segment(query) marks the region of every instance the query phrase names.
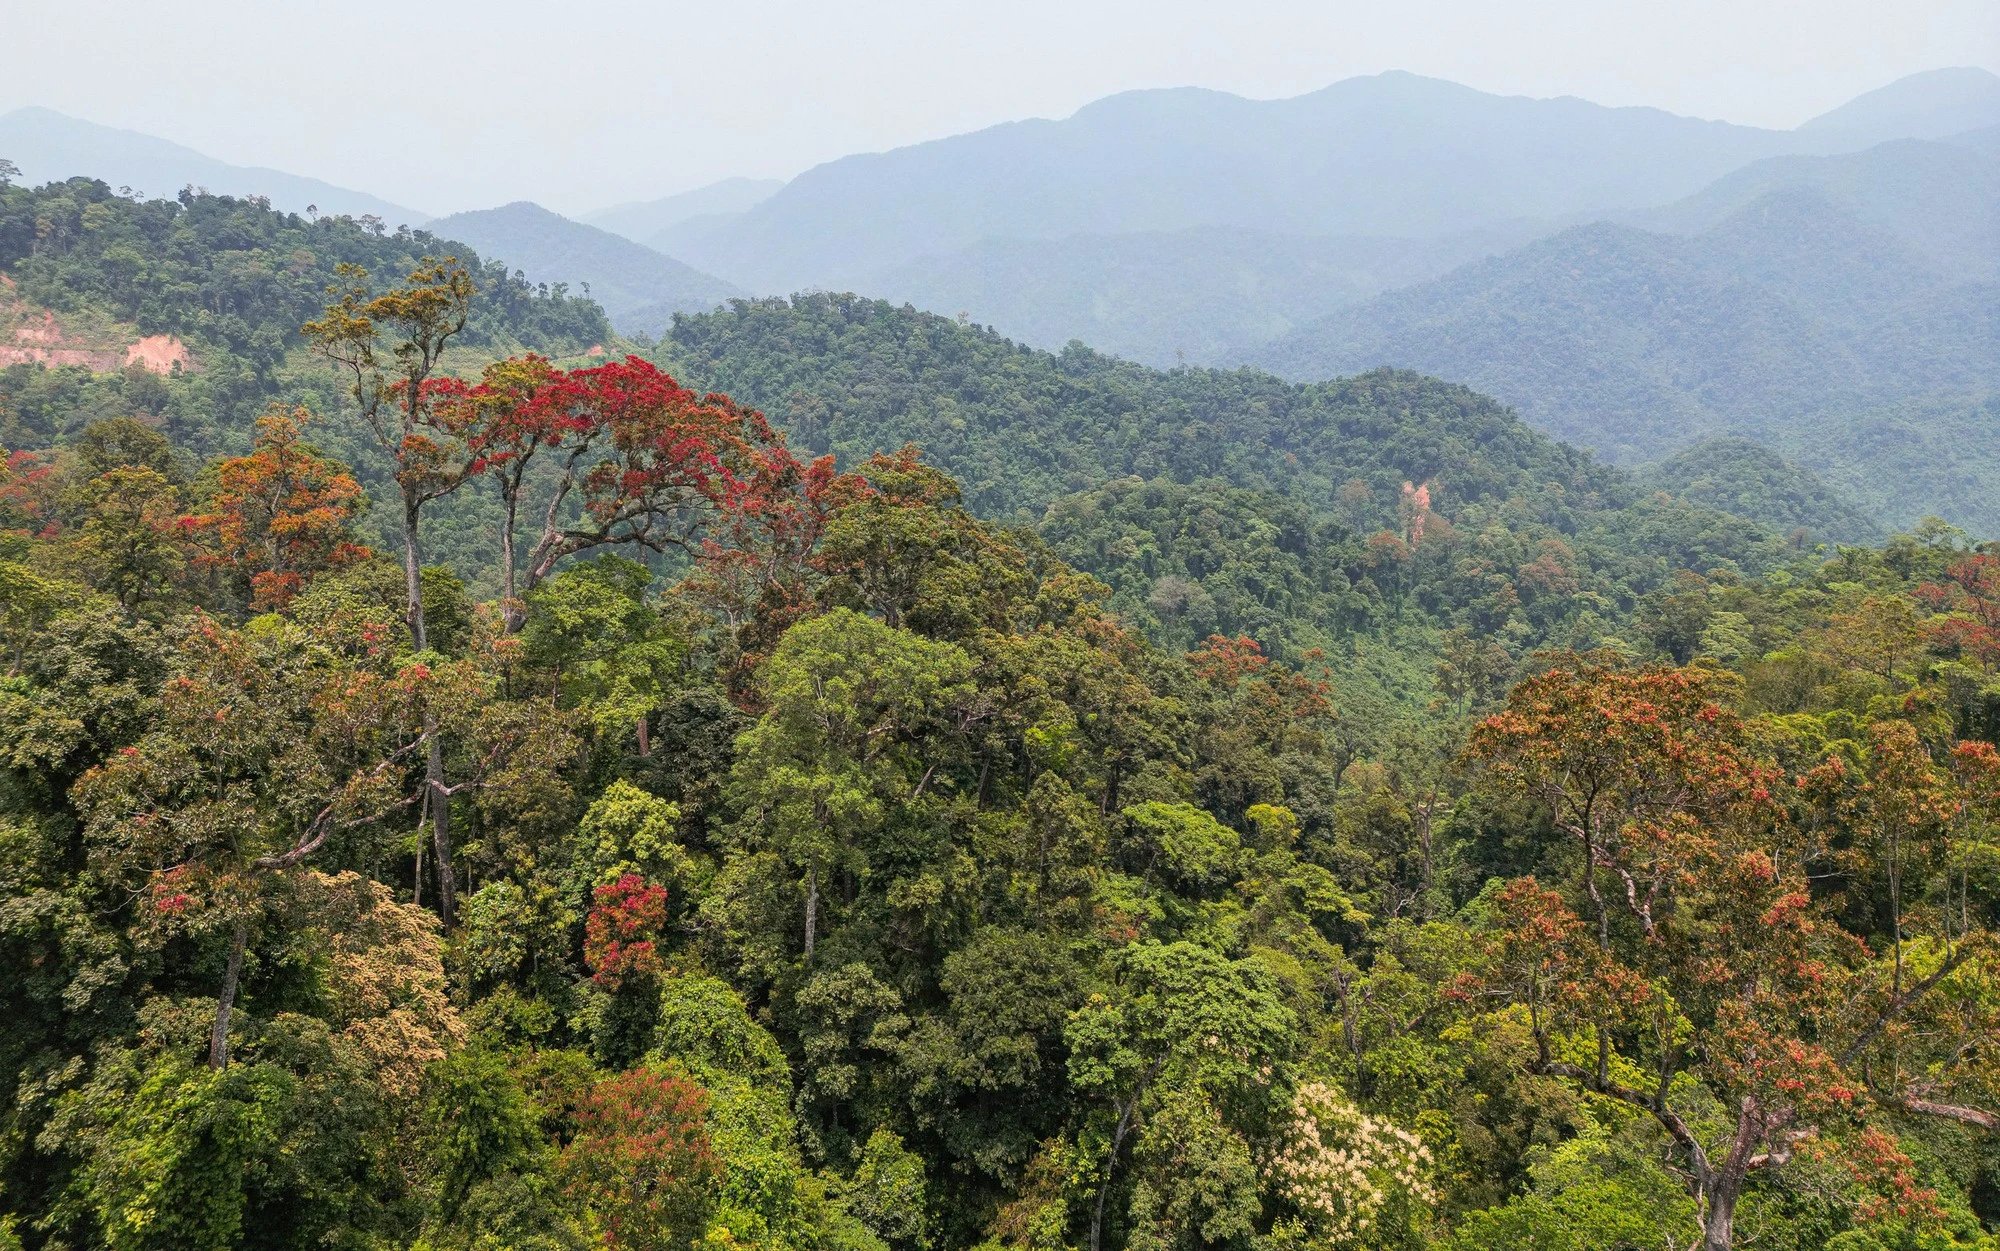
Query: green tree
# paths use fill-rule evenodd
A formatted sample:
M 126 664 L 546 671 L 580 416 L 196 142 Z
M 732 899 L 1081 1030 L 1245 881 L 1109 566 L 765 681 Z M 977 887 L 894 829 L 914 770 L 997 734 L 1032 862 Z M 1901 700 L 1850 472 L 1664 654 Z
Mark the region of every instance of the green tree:
M 1279 1000 L 1263 967 L 1251 961 L 1234 961 L 1192 942 L 1134 944 L 1115 954 L 1113 990 L 1093 996 L 1067 1025 L 1069 1079 L 1092 1104 L 1091 1141 L 1101 1144 L 1089 1239 L 1093 1251 L 1101 1245 L 1106 1206 L 1121 1154 L 1136 1131 L 1146 1158 L 1157 1166 L 1146 1218 L 1162 1227 L 1148 1238 L 1200 1242 L 1211 1231 L 1222 1239 L 1248 1234 L 1247 1213 L 1255 1205 L 1254 1180 L 1240 1126 L 1229 1125 L 1224 1108 L 1243 1113 L 1274 1097 L 1280 1078 L 1275 1069 L 1291 1055 L 1294 1018 Z M 1157 1188 L 1163 1181 L 1175 1189 L 1184 1181 L 1198 1192 L 1176 1197 Z M 1188 1175 L 1181 1166 L 1200 1159 L 1204 1172 Z
M 800 933 L 805 963 L 811 964 L 818 936 L 822 890 L 832 877 L 865 869 L 868 860 L 860 842 L 883 827 L 891 805 L 916 801 L 935 771 L 949 763 L 932 749 L 926 732 L 949 727 L 958 703 L 968 696 L 972 661 L 959 648 L 892 628 L 848 610 L 838 609 L 789 630 L 762 672 L 759 689 L 767 711 L 740 739 L 732 789 L 744 814 L 745 846 L 771 850 L 804 881 Z

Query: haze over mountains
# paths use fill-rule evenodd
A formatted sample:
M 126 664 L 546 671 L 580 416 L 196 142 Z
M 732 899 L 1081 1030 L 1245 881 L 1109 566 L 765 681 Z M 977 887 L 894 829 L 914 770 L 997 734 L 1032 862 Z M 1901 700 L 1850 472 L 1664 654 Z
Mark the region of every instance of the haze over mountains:
M 738 214 L 747 211 L 785 186 L 783 180 L 737 178 L 726 179 L 676 195 L 656 200 L 623 204 L 584 215 L 582 221 L 652 247 L 660 243 L 666 232 L 691 220 Z
M 754 208 L 726 222 L 686 223 L 660 240 L 689 263 L 759 289 L 860 285 L 883 268 L 997 238 L 1048 238 L 1164 231 L 1220 225 L 1285 235 L 1383 235 L 1427 237 L 1514 222 L 1643 207 L 1673 201 L 1756 159 L 1783 154 L 1849 151 L 1891 136 L 1954 133 L 2000 122 L 2000 79 L 1981 71 L 1938 71 L 1877 91 L 1795 131 L 1775 131 L 1686 118 L 1647 108 L 1609 108 L 1576 99 L 1505 97 L 1403 72 L 1349 79 L 1308 95 L 1264 102 L 1193 88 L 1125 93 L 1102 100 L 1061 121 L 1027 120 L 889 152 L 848 157 L 809 170 Z
M 595 299 L 622 332 L 658 336 L 677 313 L 704 311 L 745 291 L 614 233 L 565 218 L 530 202 L 518 202 L 498 208 L 459 213 L 431 222 L 428 228 L 438 236 L 467 243 L 484 255 L 500 257 L 534 281 L 567 282 Z
M 2000 360 L 2000 75 L 1959 68 L 1912 75 L 1785 132 L 1563 99 L 1505 97 L 1403 72 L 1350 79 L 1290 100 L 1255 100 L 1194 88 L 1122 93 L 1059 120 L 1029 120 L 818 166 L 785 184 L 744 178 L 570 219 L 525 202 L 437 219 L 427 228 L 502 259 L 533 281 L 587 286 L 623 333 L 660 336 L 674 317 L 737 296 L 852 289 L 979 322 L 1036 347 L 1075 341 L 1154 365 L 1262 365 L 1303 380 L 1394 364 L 1487 390 L 1545 428 L 1630 464 L 1657 459 L 1706 440 L 1746 435 L 1819 472 L 1873 517 L 1896 525 L 1937 510 L 2000 532 L 2000 475 L 1941 469 L 1935 441 L 1990 438 Z M 161 193 L 187 182 L 418 225 L 423 215 L 305 178 L 226 166 L 184 148 L 33 109 L 0 118 L 0 148 L 33 180 L 76 170 Z
M 272 169 L 232 165 L 182 145 L 142 133 L 100 125 L 43 108 L 27 107 L 0 115 L 0 154 L 20 167 L 25 182 L 40 183 L 78 176 L 94 177 L 115 188 L 126 185 L 148 197 L 171 198 L 185 186 L 203 187 L 218 194 L 269 197 L 274 207 L 301 214 L 314 207 L 322 215 L 376 216 L 392 229 L 401 224 L 422 225 L 430 215 L 362 192 Z
M 1931 511 L 2000 528 L 1992 474 L 1938 478 L 1941 460 L 1928 442 L 1886 437 L 1883 426 L 1922 410 L 1927 428 L 1983 438 L 2000 367 L 2000 160 L 1956 144 L 1901 140 L 1845 157 L 1777 159 L 1742 170 L 1681 203 L 1621 221 L 1583 225 L 1341 310 L 1251 353 L 1251 360 L 1295 379 L 1334 376 L 1390 363 L 1460 380 L 1516 406 L 1533 423 L 1625 463 L 1650 460 L 1712 435 L 1748 435 L 1811 465 L 1898 525 Z

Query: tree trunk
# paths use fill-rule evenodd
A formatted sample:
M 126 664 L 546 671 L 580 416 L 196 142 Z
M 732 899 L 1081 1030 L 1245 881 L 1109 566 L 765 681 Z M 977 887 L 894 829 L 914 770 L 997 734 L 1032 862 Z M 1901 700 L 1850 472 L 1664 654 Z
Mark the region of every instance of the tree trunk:
M 229 1061 L 228 1031 L 238 986 L 247 937 L 247 923 L 239 919 L 233 931 L 231 949 L 218 999 L 216 1016 L 212 1032 L 208 1064 L 213 1071 L 224 1069 Z
M 650 739 L 648 719 L 647 714 L 641 714 L 637 719 L 637 737 L 640 758 L 650 758 Z
M 438 736 L 435 715 L 427 711 L 425 721 L 430 736 L 426 773 L 426 783 L 430 799 L 433 830 L 433 851 L 439 889 L 440 918 L 445 931 L 451 931 L 455 918 L 455 881 L 453 863 L 449 797 L 446 793 L 441 741 Z
M 819 896 L 816 870 L 809 868 L 807 883 L 807 897 L 805 907 L 804 946 L 805 959 L 809 963 L 813 957 Z
M 1739 1105 L 1737 1125 L 1728 1153 L 1720 1166 L 1703 1175 L 1701 1189 L 1707 1207 L 1703 1217 L 1703 1238 L 1700 1251 L 1729 1251 L 1733 1244 L 1733 1224 L 1734 1212 L 1756 1148 L 1772 1127 L 1759 1103 L 1752 1097 L 1744 1096 Z
M 518 633 L 525 621 L 525 610 L 517 596 L 517 581 L 515 545 L 520 482 L 507 483 L 503 480 L 503 492 L 504 513 L 502 543 L 503 579 L 503 593 L 502 608 L 504 631 L 509 634 Z
M 438 879 L 441 923 L 448 932 L 453 927 L 455 916 L 455 885 L 452 872 L 452 839 L 441 743 L 435 713 L 427 709 L 424 716 L 424 730 L 429 737 L 425 784 L 432 817 L 435 864 Z M 421 583 L 421 555 L 418 536 L 419 503 L 413 496 L 405 495 L 404 573 L 406 578 L 407 618 L 414 649 L 420 652 L 428 649 L 427 633 Z M 421 880 L 421 854 L 418 876 Z
M 1733 1244 L 1733 1215 L 1738 1195 L 1738 1187 L 1728 1187 L 1726 1194 L 1711 1194 L 1708 1209 L 1704 1221 L 1701 1251 L 1731 1251 Z
M 404 568 L 406 583 L 406 622 L 410 631 L 414 650 L 420 652 L 428 649 L 421 582 L 421 558 L 418 533 L 420 521 L 420 506 L 416 499 L 406 494 L 404 506 Z
M 1105 1207 L 1119 1154 L 1125 1139 L 1132 1127 L 1133 1119 L 1150 1077 L 1159 1067 L 1157 1062 L 1138 1083 L 1130 1100 L 1122 1110 L 1115 1126 L 1112 1142 L 1106 1159 L 1106 1175 L 1100 1187 L 1093 1214 L 1089 1244 L 1090 1251 L 1100 1251 L 1101 1235 Z
M 418 825 L 415 842 L 415 865 L 413 880 L 412 906 L 421 906 L 423 897 L 422 890 L 422 875 L 424 860 L 424 827 L 428 818 L 429 791 L 426 789 L 418 811 Z

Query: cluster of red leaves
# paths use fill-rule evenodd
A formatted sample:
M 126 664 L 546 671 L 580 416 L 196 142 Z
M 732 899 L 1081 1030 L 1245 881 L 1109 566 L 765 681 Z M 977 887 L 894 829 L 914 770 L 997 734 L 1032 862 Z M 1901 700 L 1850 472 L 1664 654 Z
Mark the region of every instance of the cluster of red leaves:
M 727 525 L 706 543 L 688 587 L 738 627 L 737 642 L 741 650 L 730 679 L 731 691 L 747 709 L 756 706 L 753 673 L 786 629 L 819 609 L 819 592 L 829 578 L 853 573 L 852 563 L 827 552 L 825 542 L 836 518 L 846 510 L 862 507 L 943 508 L 957 503 L 957 488 L 950 478 L 923 463 L 920 450 L 908 445 L 891 454 L 876 454 L 853 472 L 838 472 L 830 455 L 804 464 L 779 445 L 759 457 L 756 476 L 726 519 Z
M 1925 583 L 1914 592 L 1914 597 L 1939 615 L 1927 626 L 1932 646 L 1940 651 L 1960 653 L 1989 670 L 2000 667 L 2000 555 L 1978 552 L 1961 557 L 1948 568 L 1943 582 Z
M 197 885 L 193 879 L 200 871 L 194 866 L 184 864 L 172 867 L 155 875 L 148 888 L 153 912 L 163 920 L 182 918 L 198 906 Z
M 1231 689 L 1246 678 L 1254 677 L 1273 662 L 1263 653 L 1257 641 L 1247 636 L 1231 638 L 1221 635 L 1211 635 L 1201 647 L 1189 653 L 1187 659 L 1195 674 L 1205 681 Z
M 636 356 L 566 373 L 535 355 L 497 363 L 475 385 L 444 378 L 427 384 L 426 400 L 438 427 L 463 444 L 466 475 L 493 474 L 500 477 L 504 496 L 517 501 L 528 463 L 546 454 L 560 462 L 562 489 L 578 491 L 584 520 L 572 525 L 550 512 L 531 563 L 536 577 L 562 556 L 607 542 L 636 543 L 656 548 L 687 545 L 704 528 L 744 510 L 757 510 L 761 483 L 793 461 L 763 414 L 719 394 L 697 394 Z
M 1851 1137 L 1839 1159 L 1868 1194 L 1855 1214 L 1863 1224 L 1893 1219 L 1921 1226 L 1936 1226 L 1945 1216 L 1937 1192 L 1917 1182 L 1914 1165 L 1893 1134 L 1867 1127 Z
M 22 531 L 38 538 L 49 538 L 60 524 L 56 517 L 55 498 L 61 484 L 54 467 L 36 453 L 23 451 L 8 452 L 0 471 L 0 528 Z
M 562 1170 L 568 1190 L 603 1222 L 604 1246 L 635 1251 L 687 1246 L 689 1239 L 700 1234 L 712 1184 L 721 1172 L 705 1129 L 706 1093 L 697 1085 L 676 1074 L 643 1067 L 605 1078 L 581 1099 L 578 1110 L 579 1133 L 564 1153 Z
M 1505 710 L 1481 723 L 1472 736 L 1471 753 L 1488 763 L 1494 774 L 1547 807 L 1559 828 L 1577 840 L 1589 866 L 1608 875 L 1611 888 L 1650 937 L 1681 895 L 1722 879 L 1744 901 L 1770 884 L 1768 876 L 1752 881 L 1771 861 L 1729 863 L 1742 848 L 1768 849 L 1788 816 L 1774 796 L 1786 792 L 1781 772 L 1758 761 L 1746 744 L 1740 721 L 1717 702 L 1712 673 L 1661 667 L 1630 668 L 1613 661 L 1574 657 L 1517 686 Z M 1715 919 L 1724 926 L 1753 926 L 1755 911 L 1724 908 Z
M 615 882 L 595 888 L 594 905 L 586 921 L 585 956 L 597 984 L 616 990 L 629 977 L 655 976 L 663 970 L 657 944 L 668 923 L 668 894 L 664 887 L 647 883 L 636 874 L 625 874 Z
M 252 453 L 224 461 L 217 467 L 215 488 L 206 512 L 180 518 L 181 533 L 197 548 L 197 563 L 247 573 L 257 609 L 283 609 L 313 576 L 366 560 L 370 550 L 353 540 L 352 525 L 364 502 L 360 486 L 341 464 L 316 452 L 303 438 L 308 411 L 274 409 L 259 419 Z
M 1654 987 L 1643 973 L 1626 965 L 1598 945 L 1588 925 L 1555 890 L 1546 888 L 1532 876 L 1510 881 L 1495 900 L 1506 923 L 1497 936 L 1491 973 L 1483 980 L 1486 986 L 1543 1014 L 1542 1025 L 1563 1027 L 1630 1020 L 1658 998 Z M 1456 997 L 1465 998 L 1480 988 L 1468 983 L 1455 986 Z
M 1615 662 L 1576 657 L 1520 684 L 1504 711 L 1488 719 L 1474 732 L 1472 754 L 1489 761 L 1502 776 L 1514 776 L 1549 798 L 1549 783 L 1560 783 L 1578 802 L 1616 796 L 1632 814 L 1689 811 L 1708 819 L 1723 816 L 1729 810 L 1768 803 L 1780 774 L 1758 763 L 1745 745 L 1739 719 L 1719 703 L 1715 676 L 1707 671 L 1656 666 L 1630 668 Z
M 1535 559 L 1519 567 L 1516 575 L 1518 583 L 1536 594 L 1562 596 L 1574 594 L 1580 584 L 1575 568 L 1576 562 L 1573 549 L 1559 539 L 1550 538 L 1542 541 Z

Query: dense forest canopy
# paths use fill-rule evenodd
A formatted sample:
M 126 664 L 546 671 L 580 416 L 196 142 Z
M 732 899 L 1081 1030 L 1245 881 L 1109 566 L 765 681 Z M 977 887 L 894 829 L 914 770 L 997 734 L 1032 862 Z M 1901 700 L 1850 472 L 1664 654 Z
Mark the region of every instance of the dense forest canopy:
M 202 369 L 160 375 L 19 363 L 6 372 L 0 542 L 0 1245 L 30 1248 L 787 1248 L 861 1251 L 1378 1248 L 1993 1248 L 2000 1207 L 1993 934 L 2000 912 L 2000 554 L 1939 522 L 1873 547 L 1832 548 L 1649 488 L 1533 432 L 1471 391 L 1392 371 L 1301 389 L 1252 372 L 1148 371 L 1087 352 L 1032 353 L 975 328 L 841 296 L 741 304 L 679 325 L 650 355 L 580 357 L 602 314 L 408 238 L 227 201 L 145 206 L 79 183 L 0 193 L 31 231 L 5 268 L 21 299 L 184 338 Z M 57 204 L 82 204 L 63 249 L 40 241 Z

